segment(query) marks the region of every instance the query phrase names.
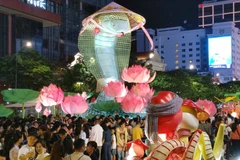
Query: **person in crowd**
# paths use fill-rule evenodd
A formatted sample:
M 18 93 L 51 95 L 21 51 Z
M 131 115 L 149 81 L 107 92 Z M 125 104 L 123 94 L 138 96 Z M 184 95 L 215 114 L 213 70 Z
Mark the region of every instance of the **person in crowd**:
M 116 152 L 117 146 L 116 141 L 115 128 L 111 128 L 111 148 L 112 160 L 116 160 L 116 156 L 117 150 Z
M 209 125 L 207 124 L 205 120 L 201 121 L 200 122 L 198 128 L 205 132 L 209 135 L 211 134 L 211 129 Z
M 129 124 L 130 118 L 129 120 L 129 115 L 125 115 L 125 118 L 126 126 L 130 125 Z
M 50 155 L 46 156 L 43 160 L 64 160 L 64 147 L 62 143 L 60 142 L 62 141 L 57 141 L 56 143 L 55 141 L 52 147 Z
M 143 137 L 143 131 L 141 127 L 141 123 L 142 122 L 138 121 L 137 120 L 136 125 L 132 130 L 132 140 L 134 141 L 138 139 L 140 139 L 140 141 Z
M 23 141 L 23 135 L 22 133 L 18 131 L 14 131 L 13 133 L 10 133 L 6 135 L 5 140 L 5 145 L 4 149 L 6 154 L 5 153 L 6 157 L 6 160 L 17 160 L 18 156 L 19 148 L 21 144 Z
M 58 133 L 62 143 L 63 143 L 64 147 L 65 154 L 72 154 L 73 152 L 73 142 L 71 138 L 67 133 L 65 129 L 60 129 Z
M 119 123 L 119 127 L 116 128 L 116 132 L 117 146 L 117 150 L 118 160 L 120 160 L 125 157 L 124 153 L 125 151 L 125 147 L 128 140 L 128 134 L 126 126 L 125 121 L 123 118 L 122 121 Z
M 102 123 L 102 127 L 104 131 L 103 134 L 103 154 L 102 159 L 107 160 L 111 160 L 111 132 L 109 128 L 109 127 L 111 124 L 110 120 L 107 117 Z
M 224 119 L 225 130 L 224 128 L 224 144 L 225 158 L 228 159 L 229 159 L 229 153 L 230 141 L 230 137 L 232 130 L 229 126 L 228 123 L 228 119 L 226 116 Z
M 56 142 L 60 140 L 60 137 L 58 136 L 58 132 L 61 128 L 61 122 L 55 122 L 53 125 L 53 126 L 50 131 L 51 131 L 51 137 L 49 141 L 50 146 L 52 146 L 54 142 Z
M 91 141 L 95 141 L 97 143 L 97 147 L 99 151 L 99 160 L 101 160 L 101 153 L 102 147 L 103 141 L 102 143 L 103 137 L 103 129 L 100 125 L 100 123 L 99 119 L 95 118 L 94 121 L 94 125 L 91 130 L 90 133 L 90 135 L 89 140 Z
M 27 140 L 27 144 L 22 146 L 19 151 L 18 156 L 18 160 L 33 160 L 35 157 L 35 150 L 34 145 L 37 140 L 38 135 L 36 135 L 38 134 L 34 132 L 30 132 L 28 135 Z
M 35 143 L 34 147 L 35 146 L 36 157 L 35 160 L 43 160 L 44 158 L 45 157 L 49 155 L 50 154 L 46 152 L 46 143 L 44 141 L 40 140 L 39 140 Z
M 87 143 L 86 152 L 85 150 L 84 154 L 89 156 L 91 159 L 92 160 L 98 160 L 99 154 L 99 152 L 97 148 L 97 143 L 94 141 L 90 141 Z
M 236 118 L 235 118 L 231 128 L 232 130 L 230 137 L 231 138 L 232 146 L 232 147 L 234 151 L 235 156 L 240 156 L 240 144 L 239 146 L 240 142 L 240 131 L 239 120 Z
M 85 155 L 84 156 L 85 146 L 85 141 L 82 139 L 78 139 L 74 141 L 74 152 L 71 154 L 65 157 L 64 160 L 91 160 L 91 158 L 89 156 Z
M 83 141 L 84 139 L 86 146 L 88 141 L 87 140 L 86 133 L 84 131 L 84 125 L 82 125 L 81 128 L 81 130 L 79 138 L 83 139 Z

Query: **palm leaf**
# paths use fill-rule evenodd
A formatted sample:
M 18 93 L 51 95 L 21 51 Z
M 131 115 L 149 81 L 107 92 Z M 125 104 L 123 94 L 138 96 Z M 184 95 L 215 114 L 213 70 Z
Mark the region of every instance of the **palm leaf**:
M 0 117 L 7 117 L 13 113 L 13 110 L 10 109 L 5 107 L 3 104 L 0 104 Z
M 121 105 L 120 104 L 113 101 L 100 101 L 102 102 L 98 102 L 94 104 L 92 104 L 92 107 L 96 109 L 96 110 L 108 112 L 113 112 L 120 109 L 121 107 Z

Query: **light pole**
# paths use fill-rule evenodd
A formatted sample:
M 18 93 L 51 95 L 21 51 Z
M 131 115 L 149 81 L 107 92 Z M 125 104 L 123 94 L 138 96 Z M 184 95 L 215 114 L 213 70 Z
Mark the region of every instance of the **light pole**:
M 15 65 L 16 69 L 15 78 L 15 90 L 17 88 L 18 78 L 18 74 L 17 76 L 18 72 L 18 68 L 17 61 L 17 56 L 19 51 L 25 48 L 25 47 L 30 48 L 32 47 L 32 43 L 29 41 L 27 42 L 26 43 L 26 44 L 20 48 L 18 52 L 17 51 L 16 56 L 15 62 L 16 60 Z

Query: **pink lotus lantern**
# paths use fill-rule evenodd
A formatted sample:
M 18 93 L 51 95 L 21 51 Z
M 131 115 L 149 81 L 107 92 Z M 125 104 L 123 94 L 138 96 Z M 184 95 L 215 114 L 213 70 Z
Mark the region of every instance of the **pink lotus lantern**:
M 141 97 L 145 99 L 147 101 L 151 99 L 154 93 L 153 89 L 151 88 L 150 87 L 148 83 L 142 83 L 134 85 L 131 89 L 131 93 Z
M 45 108 L 44 112 L 43 110 L 43 115 L 48 116 L 52 113 L 51 112 L 48 108 Z
M 199 100 L 195 103 L 199 106 L 210 115 L 210 117 L 214 116 L 216 114 L 217 110 L 217 109 L 214 103 L 211 101 L 204 99 L 206 100 Z
M 40 102 L 45 106 L 54 106 L 58 104 L 61 104 L 64 98 L 64 94 L 61 88 L 58 88 L 56 85 L 52 84 L 51 84 L 47 87 L 45 86 L 41 89 L 39 97 Z
M 150 71 L 146 68 L 139 65 L 135 65 L 129 68 L 128 69 L 124 68 L 122 74 L 122 78 L 123 80 L 128 82 L 131 83 L 149 83 L 153 81 L 156 75 L 156 71 L 154 74 L 150 79 Z
M 129 113 L 133 113 L 140 112 L 144 107 L 144 102 L 142 98 L 133 94 L 130 91 L 123 99 L 121 102 L 122 108 L 123 111 Z
M 42 106 L 40 102 L 37 102 L 36 107 L 35 105 L 35 109 L 38 113 L 41 112 L 42 108 Z
M 122 82 L 118 81 L 112 81 L 108 83 L 107 86 L 104 87 L 104 92 L 107 96 L 112 97 L 122 97 L 126 96 L 126 95 L 128 91 L 126 87 L 125 89 L 125 85 Z
M 69 114 L 81 114 L 87 111 L 88 107 L 88 105 L 86 101 L 86 97 L 83 97 L 79 94 L 77 94 L 73 96 L 69 95 L 66 97 L 65 98 L 61 105 L 61 107 L 64 112 L 64 113 Z

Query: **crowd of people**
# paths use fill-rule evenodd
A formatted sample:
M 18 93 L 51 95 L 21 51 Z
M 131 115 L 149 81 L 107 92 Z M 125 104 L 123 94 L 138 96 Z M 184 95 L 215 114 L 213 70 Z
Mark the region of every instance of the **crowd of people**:
M 228 159 L 231 157 L 240 157 L 240 121 L 238 118 L 234 118 L 231 114 L 227 114 L 223 112 L 219 112 L 213 117 L 212 117 L 205 121 L 200 121 L 199 128 L 200 129 L 208 134 L 212 145 L 213 146 L 215 141 L 214 140 L 217 135 L 220 124 L 224 124 L 225 125 L 224 134 L 224 147 L 223 145 L 224 153 L 224 159 Z
M 0 118 L 0 137 L 1 135 L 0 148 L 1 158 L 7 160 L 121 160 L 125 158 L 127 154 L 127 150 L 126 146 L 127 142 L 139 139 L 145 140 L 143 129 L 144 129 L 145 119 L 138 116 L 134 118 L 130 119 L 128 115 L 121 117 L 117 115 L 113 117 L 110 115 L 106 117 L 102 115 L 100 116 L 96 116 L 91 119 L 86 119 L 67 114 L 66 116 L 56 118 L 52 115 L 42 117 L 37 119 L 32 115 L 30 115 L 25 119 L 17 117 L 11 120 L 6 118 Z
M 28 118 L 24 119 L 17 117 L 11 120 L 7 118 L 0 118 L 0 154 L 2 159 L 7 160 L 124 160 L 128 153 L 127 142 L 139 139 L 143 141 L 145 140 L 144 131 L 145 119 L 138 116 L 131 118 L 127 115 L 123 117 L 116 115 L 113 117 L 110 115 L 106 117 L 102 115 L 89 119 L 68 115 L 56 118 L 52 115 L 46 116 L 36 119 L 33 115 L 29 115 Z M 240 152 L 240 123 L 239 119 L 233 117 L 229 114 L 224 114 L 220 112 L 215 115 L 216 116 L 204 121 L 200 121 L 199 128 L 209 134 L 212 145 L 214 145 L 214 140 L 217 135 L 219 124 L 225 124 L 224 137 L 224 141 L 225 159 L 229 159 L 232 155 L 239 156 Z

